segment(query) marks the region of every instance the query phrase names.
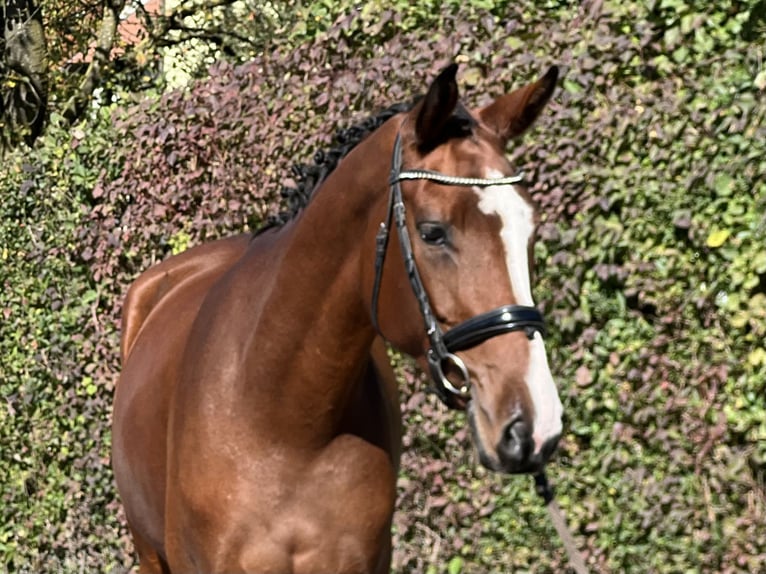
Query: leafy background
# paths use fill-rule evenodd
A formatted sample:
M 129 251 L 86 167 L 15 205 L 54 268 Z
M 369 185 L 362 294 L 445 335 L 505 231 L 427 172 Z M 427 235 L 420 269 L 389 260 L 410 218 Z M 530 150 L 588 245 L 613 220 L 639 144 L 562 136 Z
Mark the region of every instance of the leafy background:
M 94 111 L 72 130 L 56 117 L 34 149 L 19 149 L 3 157 L 0 185 L 0 423 L 0 568 L 10 572 L 123 572 L 134 560 L 109 466 L 110 403 L 117 376 L 118 321 L 125 288 L 147 266 L 190 245 L 257 226 L 280 203 L 282 185 L 297 176 L 294 163 L 311 163 L 314 152 L 331 146 L 335 131 L 421 91 L 442 65 L 454 59 L 461 63 L 460 81 L 466 102 L 476 106 L 541 74 L 551 63 L 563 66 L 563 83 L 535 129 L 508 151 L 526 175 L 543 216 L 538 244 L 536 297 L 552 324 L 547 346 L 568 416 L 561 448 L 548 474 L 593 572 L 766 572 L 766 348 L 766 241 L 765 4 L 761 1 L 562 2 L 350 2 L 335 0 L 296 7 L 298 25 L 285 33 L 284 43 L 240 66 L 221 61 L 188 88 Z M 395 572 L 564 572 L 566 557 L 528 478 L 491 475 L 476 465 L 462 415 L 443 410 L 405 358 L 395 356 L 402 381 L 402 404 L 407 430 L 395 531 Z

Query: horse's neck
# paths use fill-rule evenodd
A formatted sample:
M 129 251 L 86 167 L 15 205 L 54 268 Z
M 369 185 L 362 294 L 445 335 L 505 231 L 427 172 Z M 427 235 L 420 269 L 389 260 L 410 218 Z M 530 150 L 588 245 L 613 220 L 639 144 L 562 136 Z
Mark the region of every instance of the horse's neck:
M 332 173 L 285 235 L 276 275 L 263 306 L 248 353 L 247 370 L 257 374 L 259 392 L 265 392 L 263 385 L 272 386 L 280 398 L 278 408 L 285 409 L 287 419 L 304 420 L 323 416 L 340 417 L 338 410 L 348 399 L 365 366 L 374 334 L 365 295 L 362 291 L 362 258 L 371 258 L 375 248 L 374 241 L 367 242 L 372 218 L 371 210 L 386 201 L 388 165 L 381 157 L 393 142 L 392 128 L 389 124 L 355 148 Z M 263 348 L 279 345 L 281 349 L 264 358 Z
M 345 339 L 355 339 L 358 329 L 371 330 L 370 312 L 365 303 L 369 294 L 362 292 L 362 261 L 371 260 L 375 249 L 374 241 L 370 243 L 370 228 L 377 226 L 377 220 L 372 221 L 372 211 L 385 203 L 387 197 L 389 164 L 385 159 L 393 141 L 394 126 L 390 122 L 353 149 L 330 175 L 314 196 L 296 223 L 283 259 L 284 282 L 301 284 L 302 288 L 297 300 L 292 301 L 295 307 L 306 308 L 316 321 L 314 333 L 330 334 L 327 330 L 332 328 L 334 339 L 325 338 L 317 343 L 329 347 L 342 345 Z

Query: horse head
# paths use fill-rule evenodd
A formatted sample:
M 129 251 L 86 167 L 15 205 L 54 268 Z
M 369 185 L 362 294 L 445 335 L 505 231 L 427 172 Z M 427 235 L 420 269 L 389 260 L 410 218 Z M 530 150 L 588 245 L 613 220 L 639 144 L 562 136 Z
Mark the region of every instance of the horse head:
M 506 144 L 529 129 L 553 93 L 558 73 L 553 67 L 540 80 L 501 97 L 482 109 L 470 110 L 459 102 L 455 65 L 450 65 L 434 81 L 423 98 L 410 111 L 392 120 L 396 129 L 388 202 L 382 198 L 369 232 L 377 234 L 376 274 L 366 273 L 373 321 L 380 333 L 396 347 L 415 357 L 432 375 L 440 395 L 449 406 L 468 409 L 475 442 L 482 463 L 490 469 L 507 472 L 535 472 L 543 466 L 556 447 L 562 428 L 562 406 L 546 357 L 543 320 L 532 299 L 533 245 L 538 216 L 530 195 L 521 186 L 505 155 Z

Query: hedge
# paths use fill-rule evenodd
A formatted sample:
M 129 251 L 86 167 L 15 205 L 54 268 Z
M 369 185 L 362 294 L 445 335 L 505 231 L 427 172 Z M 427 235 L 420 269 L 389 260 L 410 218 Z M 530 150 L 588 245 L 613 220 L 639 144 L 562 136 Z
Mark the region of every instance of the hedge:
M 449 60 L 461 62 L 460 85 L 468 104 L 477 105 L 529 80 L 555 62 L 564 68 L 562 86 L 535 129 L 508 152 L 526 177 L 543 216 L 538 240 L 536 297 L 552 325 L 547 347 L 566 410 L 565 436 L 549 474 L 593 572 L 757 572 L 766 570 L 766 408 L 764 404 L 766 305 L 766 128 L 764 123 L 763 8 L 756 1 L 709 3 L 678 0 L 622 4 L 605 2 L 488 3 L 478 7 L 447 3 L 429 10 L 372 2 L 322 17 L 300 45 L 260 56 L 242 67 L 220 63 L 189 89 L 99 116 L 71 134 L 53 128 L 35 151 L 10 157 L 2 184 L 0 380 L 6 404 L 0 415 L 3 450 L 0 555 L 8 571 L 111 571 L 129 567 L 133 559 L 108 465 L 110 401 L 117 374 L 118 322 L 121 300 L 130 281 L 148 265 L 195 243 L 257 226 L 279 205 L 282 188 L 301 176 L 293 167 L 332 145 L 334 133 L 395 102 L 410 99 Z M 395 572 L 560 572 L 566 557 L 528 478 L 493 475 L 476 465 L 462 415 L 444 410 L 406 360 L 397 356 L 407 430 L 395 534 Z

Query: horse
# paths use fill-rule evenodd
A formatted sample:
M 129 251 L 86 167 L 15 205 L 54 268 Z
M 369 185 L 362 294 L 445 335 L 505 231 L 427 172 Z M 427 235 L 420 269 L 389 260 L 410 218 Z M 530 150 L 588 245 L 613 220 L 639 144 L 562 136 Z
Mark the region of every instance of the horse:
M 532 300 L 533 242 L 539 214 L 505 156 L 506 143 L 529 129 L 554 92 L 558 73 L 555 66 L 536 81 L 472 110 L 460 103 L 454 63 L 442 70 L 420 98 L 370 131 L 341 158 L 294 217 L 263 231 L 200 244 L 147 270 L 130 287 L 124 304 L 121 346 L 122 371 L 114 396 L 112 462 L 115 479 L 139 559 L 139 573 L 378 574 L 389 571 L 392 551 L 391 527 L 401 446 L 401 420 L 397 383 L 387 355 L 387 344 L 410 356 L 431 375 L 437 394 L 450 407 L 468 409 L 473 441 L 483 466 L 502 473 L 539 473 L 555 449 L 562 429 L 562 407 L 546 357 L 543 317 Z

